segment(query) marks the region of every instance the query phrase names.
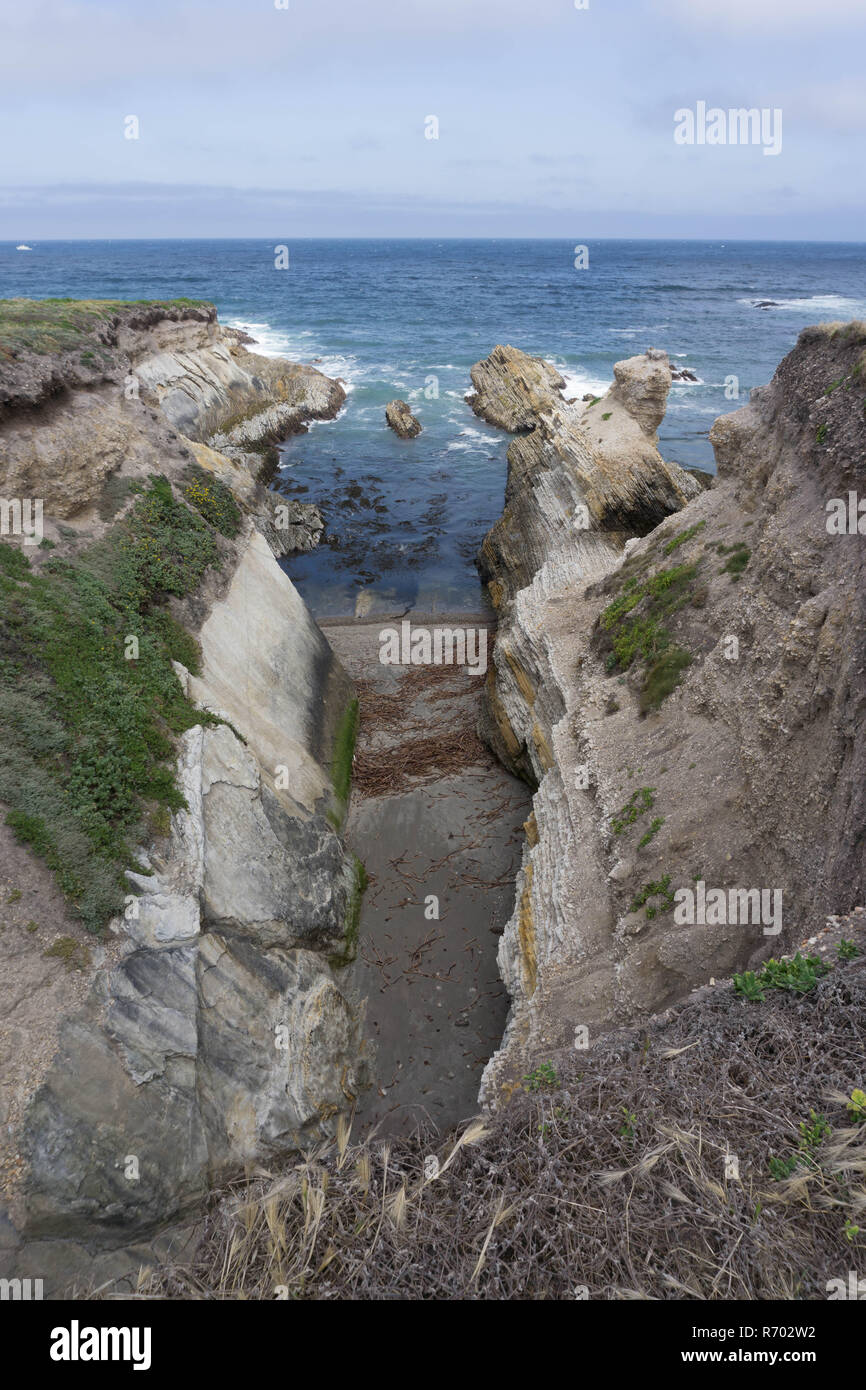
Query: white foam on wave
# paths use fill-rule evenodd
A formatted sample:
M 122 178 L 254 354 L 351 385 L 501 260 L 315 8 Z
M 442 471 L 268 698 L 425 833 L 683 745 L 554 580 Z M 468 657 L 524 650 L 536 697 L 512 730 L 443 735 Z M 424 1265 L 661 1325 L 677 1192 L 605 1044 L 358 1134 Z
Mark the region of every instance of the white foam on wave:
M 834 294 L 825 294 L 785 299 L 776 298 L 770 295 L 760 297 L 738 298 L 737 302 L 753 307 L 764 303 L 773 309 L 838 313 L 845 315 L 862 314 L 866 309 L 866 302 L 850 297 Z
M 478 450 L 483 448 L 484 452 L 488 453 L 496 441 L 491 435 L 473 427 L 467 426 L 460 430 L 459 438 L 450 442 L 447 446 L 447 451 L 455 451 Z
M 609 329 L 608 331 L 611 335 L 625 338 L 632 339 L 639 335 L 657 335 L 665 331 L 671 327 L 668 323 L 663 323 L 659 325 L 640 325 L 625 329 Z
M 294 337 L 266 322 L 231 319 L 226 321 L 228 327 L 239 329 L 249 334 L 255 341 L 247 346 L 257 355 L 273 358 L 285 358 L 294 362 L 303 362 L 317 367 L 323 374 L 333 378 L 341 377 L 347 394 L 355 389 L 361 374 L 356 357 L 336 354 L 317 353 L 308 341 L 302 345 L 299 340 L 313 338 L 311 331 L 301 331 Z M 312 362 L 310 357 L 316 357 L 316 361 Z
M 551 359 L 554 366 L 565 381 L 565 387 L 563 391 L 563 398 L 570 399 L 576 397 L 579 401 L 585 395 L 590 393 L 594 396 L 599 397 L 603 396 L 612 384 L 611 380 L 592 376 L 578 368 L 567 367 Z

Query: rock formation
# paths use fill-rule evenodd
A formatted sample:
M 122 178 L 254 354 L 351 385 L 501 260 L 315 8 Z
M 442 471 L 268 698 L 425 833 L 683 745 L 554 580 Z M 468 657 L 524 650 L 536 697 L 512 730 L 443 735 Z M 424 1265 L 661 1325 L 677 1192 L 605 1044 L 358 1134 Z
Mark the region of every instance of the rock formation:
M 341 388 L 312 370 L 252 357 L 219 328 L 211 306 L 120 306 L 67 352 L 21 350 L 0 364 L 0 488 L 6 496 L 43 496 L 50 553 L 34 547 L 31 563 L 38 570 L 48 554 L 73 561 L 84 545 L 112 545 L 116 526 L 150 474 L 159 474 L 177 497 L 188 497 L 190 467 L 227 485 L 240 509 L 237 534 L 220 540 L 220 564 L 194 592 L 172 601 L 172 618 L 197 638 L 201 658 L 196 675 L 175 661 L 182 690 L 208 716 L 178 738 L 176 776 L 183 803 L 137 854 L 126 908 L 103 938 L 89 938 L 60 905 L 56 925 L 69 933 L 41 953 L 34 938 L 0 938 L 0 1041 L 5 1059 L 0 1105 L 0 1274 L 43 1278 L 47 1297 L 57 1297 L 69 1283 L 132 1270 L 200 1201 L 215 1178 L 253 1161 L 297 1150 L 328 1134 L 367 1080 L 360 1019 L 339 985 L 339 970 L 352 956 L 360 902 L 360 870 L 337 833 L 345 813 L 354 721 L 353 686 L 267 544 L 279 540 L 278 494 L 266 494 L 251 470 L 250 445 L 337 409 Z M 49 871 L 0 824 L 0 847 L 52 901 Z M 92 343 L 106 345 L 98 370 L 86 356 Z
M 540 415 L 549 410 L 560 400 L 566 382 L 551 365 L 510 346 L 497 345 L 488 358 L 475 364 L 470 373 L 475 391 L 466 398 L 476 415 L 494 425 L 512 432 L 535 429 Z
M 247 336 L 219 326 L 213 305 L 188 303 L 70 305 L 61 324 L 51 321 L 41 337 L 32 329 L 33 301 L 7 301 L 0 325 L 0 481 L 4 497 L 41 497 L 48 517 L 90 526 L 108 479 L 156 472 L 164 455 L 186 455 L 224 480 L 257 519 L 277 554 L 310 547 L 318 530 L 303 513 L 290 520 L 278 497 L 257 484 L 275 462 L 274 442 L 306 428 L 307 420 L 334 418 L 346 398 L 342 387 L 313 368 L 250 354 L 237 338 Z
M 663 1008 L 696 987 L 779 953 L 806 924 L 861 901 L 864 894 L 864 560 L 857 536 L 828 533 L 826 504 L 864 486 L 863 380 L 866 327 L 853 323 L 806 330 L 768 387 L 712 429 L 719 479 L 710 490 L 659 457 L 653 441 L 670 377 L 660 354 L 619 364 L 609 395 L 569 414 L 542 394 L 534 429 L 511 443 L 505 513 L 485 541 L 479 561 L 501 619 L 483 729 L 499 756 L 536 786 L 514 912 L 502 940 L 499 961 L 514 1004 L 503 1047 L 487 1068 L 482 1098 L 494 1106 L 531 1062 L 576 1038 Z M 778 918 L 750 908 L 681 923 L 674 918 L 675 892 L 702 884 L 727 896 L 761 889 L 781 905 Z
M 412 438 L 420 434 L 422 428 L 420 423 L 412 413 L 407 403 L 401 400 L 393 400 L 386 407 L 386 421 L 390 428 L 401 438 Z

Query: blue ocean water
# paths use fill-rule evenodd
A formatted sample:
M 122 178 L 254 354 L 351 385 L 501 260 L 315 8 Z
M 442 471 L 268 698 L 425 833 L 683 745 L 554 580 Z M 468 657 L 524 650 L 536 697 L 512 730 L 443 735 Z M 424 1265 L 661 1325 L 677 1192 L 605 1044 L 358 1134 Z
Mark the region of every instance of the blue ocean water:
M 599 393 L 611 382 L 613 362 L 652 346 L 667 349 L 674 363 L 695 373 L 699 382 L 674 386 L 660 437 L 664 456 L 687 465 L 714 467 L 707 433 L 715 417 L 737 407 L 724 393 L 725 378 L 737 376 L 742 403 L 751 387 L 766 382 L 805 324 L 866 316 L 866 247 L 860 244 L 661 241 L 601 241 L 589 244 L 589 268 L 575 270 L 574 245 L 560 240 L 301 240 L 289 243 L 289 269 L 275 269 L 274 243 L 259 240 L 46 242 L 20 253 L 10 244 L 0 247 L 0 296 L 140 298 L 186 296 L 214 300 L 224 323 L 246 327 L 264 352 L 312 362 L 346 382 L 349 402 L 340 417 L 286 442 L 278 485 L 291 495 L 322 504 L 328 539 L 315 553 L 287 561 L 286 567 L 317 615 L 353 613 L 362 589 L 373 606 L 443 612 L 477 610 L 482 598 L 473 559 L 484 533 L 502 509 L 508 438 L 475 418 L 465 401 L 471 365 L 501 341 L 548 358 L 567 376 L 572 394 Z M 384 406 L 393 396 L 407 399 L 424 425 L 421 437 L 401 442 L 384 424 Z

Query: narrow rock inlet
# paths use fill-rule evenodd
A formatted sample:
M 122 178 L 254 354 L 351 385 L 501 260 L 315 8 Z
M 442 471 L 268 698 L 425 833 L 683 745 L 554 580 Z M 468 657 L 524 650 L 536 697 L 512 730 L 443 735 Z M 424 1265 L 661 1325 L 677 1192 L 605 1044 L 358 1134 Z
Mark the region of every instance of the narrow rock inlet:
M 379 659 L 382 618 L 364 622 L 322 621 L 325 635 L 358 689 L 360 724 L 345 842 L 364 864 L 369 881 L 361 909 L 357 955 L 344 988 L 366 1003 L 366 1035 L 373 1047 L 374 1086 L 359 1097 L 355 1132 L 406 1133 L 420 1120 L 444 1129 L 475 1113 L 482 1070 L 502 1041 L 509 1001 L 497 969 L 496 951 L 510 912 L 530 798 L 528 788 L 494 760 L 475 732 L 484 676 L 457 665 L 383 665 Z M 489 619 L 468 614 L 436 618 L 434 624 L 494 634 Z M 434 626 L 413 617 L 413 631 Z

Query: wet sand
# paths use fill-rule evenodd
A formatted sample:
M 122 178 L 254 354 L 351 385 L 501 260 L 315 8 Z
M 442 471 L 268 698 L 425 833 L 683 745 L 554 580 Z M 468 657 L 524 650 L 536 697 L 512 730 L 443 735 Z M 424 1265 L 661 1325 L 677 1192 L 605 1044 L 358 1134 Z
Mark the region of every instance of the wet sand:
M 481 1070 L 501 1042 L 509 1003 L 495 963 L 499 938 L 513 907 L 514 885 L 530 803 L 529 789 L 497 764 L 473 732 L 484 678 L 459 668 L 386 666 L 379 662 L 379 633 L 389 622 L 378 617 L 373 621 L 322 620 L 329 642 L 359 687 L 361 721 L 350 810 L 345 829 L 346 844 L 364 862 L 370 881 L 362 907 L 357 960 L 346 972 L 345 985 L 367 1003 L 367 1035 L 374 1047 L 376 1085 L 359 1100 L 354 1133 L 404 1133 L 422 1118 L 444 1129 L 476 1113 Z M 494 629 L 486 615 L 452 615 L 431 619 L 439 626 L 485 627 L 492 639 Z M 424 625 L 424 618 L 412 613 L 413 630 Z

